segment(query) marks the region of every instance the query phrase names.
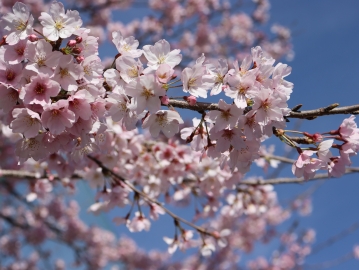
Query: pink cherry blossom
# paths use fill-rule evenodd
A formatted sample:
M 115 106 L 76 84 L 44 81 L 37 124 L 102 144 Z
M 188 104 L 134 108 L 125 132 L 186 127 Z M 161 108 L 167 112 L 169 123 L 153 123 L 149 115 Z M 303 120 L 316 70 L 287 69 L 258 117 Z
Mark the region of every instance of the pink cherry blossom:
M 151 135 L 155 138 L 159 136 L 160 130 L 164 133 L 167 138 L 173 137 L 179 130 L 179 124 L 183 124 L 183 120 L 182 119 L 178 113 L 174 111 L 170 111 L 160 110 L 158 112 L 147 117 L 143 123 L 143 128 L 149 128 Z
M 110 93 L 106 99 L 107 102 L 111 104 L 111 105 L 108 111 L 108 115 L 112 117 L 113 121 L 118 122 L 118 121 L 122 121 L 123 125 L 125 126 L 127 130 L 133 130 L 135 127 L 138 120 L 138 117 L 136 113 L 130 109 L 131 105 L 129 100 L 127 96 L 123 94 L 111 93 Z
M 63 4 L 55 1 L 50 4 L 49 13 L 42 12 L 39 18 L 40 22 L 43 26 L 43 33 L 49 40 L 54 41 L 58 40 L 60 38 L 68 38 L 74 33 L 76 29 L 80 28 L 82 24 L 82 21 L 79 15 L 78 11 L 68 10 L 65 15 L 65 10 Z
M 83 77 L 84 74 L 83 67 L 78 64 L 75 64 L 71 55 L 63 55 L 60 59 L 58 64 L 54 72 L 54 74 L 53 79 L 60 83 L 60 84 L 65 90 L 69 91 L 73 91 L 77 90 L 78 86 L 77 82 L 76 81 Z
M 25 55 L 29 62 L 26 66 L 26 69 L 34 71 L 37 73 L 44 73 L 50 76 L 53 74 L 54 70 L 58 63 L 62 53 L 53 50 L 52 46 L 44 40 L 40 40 L 35 43 L 28 42 L 27 49 L 26 47 Z
M 55 103 L 45 106 L 44 111 L 41 116 L 42 123 L 44 127 L 49 129 L 52 134 L 57 135 L 64 131 L 66 127 L 70 128 L 75 121 L 75 113 L 68 109 L 69 104 L 67 100 L 60 100 Z
M 55 81 L 51 80 L 47 74 L 38 73 L 38 75 L 31 77 L 31 82 L 24 87 L 20 92 L 20 96 L 23 100 L 25 104 L 36 104 L 44 105 L 52 103 L 50 97 L 56 97 L 61 89 L 60 85 Z
M 165 84 L 171 80 L 172 76 L 174 73 L 174 69 L 169 65 L 165 63 L 161 64 L 160 64 L 155 73 L 156 75 L 157 80 L 161 83 Z
M 30 138 L 35 137 L 39 134 L 39 132 L 42 128 L 41 122 L 39 114 L 30 110 L 26 108 L 15 108 L 12 112 L 14 119 L 11 123 L 11 128 L 14 132 L 23 133 L 26 138 Z
M 11 65 L 5 62 L 0 59 L 0 83 L 4 84 L 5 85 L 11 86 L 15 88 L 17 87 L 21 79 L 22 69 L 23 71 L 23 65 L 20 63 L 13 65 Z
M 256 121 L 263 126 L 267 125 L 271 121 L 276 121 L 280 122 L 284 120 L 283 117 L 282 108 L 285 109 L 287 108 L 287 104 L 280 99 L 275 97 L 273 94 L 273 91 L 267 88 L 264 88 L 260 91 L 255 93 L 253 98 L 254 104 L 252 108 L 256 113 Z
M 215 131 L 219 131 L 228 127 L 232 128 L 236 125 L 239 118 L 242 114 L 242 109 L 238 108 L 236 105 L 232 104 L 228 104 L 224 101 L 221 98 L 218 103 L 219 111 L 211 111 L 206 115 L 206 119 L 209 119 L 215 123 L 213 130 Z
M 13 88 L 11 87 L 9 87 L 9 88 L 4 85 L 0 84 L 0 110 L 1 108 L 4 112 L 8 112 L 12 110 L 17 103 L 19 96 L 19 92 Z
M 19 42 L 14 45 L 4 46 L 5 48 L 4 56 L 4 60 L 10 64 L 17 64 L 24 60 L 25 58 L 25 52 L 27 44 L 27 41 L 25 40 L 20 40 Z
M 149 74 L 140 77 L 137 81 L 133 81 L 126 86 L 125 91 L 126 93 L 134 98 L 134 101 L 137 105 L 136 109 L 137 113 L 141 113 L 147 108 L 151 113 L 155 113 L 159 110 L 161 106 L 161 102 L 159 96 L 165 96 L 165 91 L 159 84 L 156 80 L 155 76 L 153 74 Z
M 292 166 L 292 170 L 293 174 L 297 177 L 304 177 L 305 181 L 310 179 L 315 176 L 316 171 L 320 169 L 324 164 L 322 163 L 324 162 L 319 159 L 315 158 L 311 158 L 311 156 L 316 152 L 308 150 L 304 150 L 299 156 L 298 159 Z
M 116 69 L 120 71 L 120 75 L 123 80 L 127 83 L 133 81 L 139 77 L 143 70 L 142 64 L 139 60 L 137 61 L 132 58 L 133 57 L 127 56 L 122 56 L 116 59 Z
M 75 113 L 75 118 L 77 122 L 80 116 L 83 120 L 87 120 L 91 117 L 92 113 L 90 103 L 94 101 L 94 99 L 89 93 L 87 90 L 79 90 L 79 91 L 74 94 L 76 95 L 71 95 L 68 99 L 69 105 L 69 109 L 73 112 Z
M 186 67 L 182 72 L 182 78 L 181 78 L 183 85 L 183 90 L 184 92 L 188 92 L 192 95 L 196 97 L 200 97 L 207 98 L 207 89 L 208 89 L 210 85 L 207 85 L 202 79 L 205 74 L 205 69 L 202 65 L 201 63 L 197 63 L 193 68 Z
M 149 231 L 151 225 L 149 220 L 141 213 L 136 211 L 135 216 L 127 225 L 128 228 L 130 232 L 139 232 L 143 230 Z
M 239 108 L 243 109 L 248 106 L 247 105 L 247 98 L 252 97 L 252 96 L 257 90 L 257 89 L 254 85 L 255 79 L 255 75 L 249 72 L 242 76 L 237 75 L 231 76 L 228 79 L 229 88 L 226 88 L 225 91 L 226 96 L 233 98 L 235 103 Z
M 167 64 L 172 68 L 173 68 L 180 63 L 182 59 L 182 55 L 180 54 L 180 50 L 177 49 L 170 51 L 170 44 L 165 40 L 161 40 L 157 42 L 153 46 L 149 45 L 145 45 L 143 48 L 144 54 L 148 62 L 149 69 L 156 70 L 158 69 L 159 65 L 163 64 Z
M 6 42 L 10 45 L 13 45 L 19 42 L 19 40 L 23 40 L 27 38 L 32 32 L 32 25 L 34 21 L 33 17 L 30 13 L 28 6 L 20 2 L 16 2 L 12 9 L 13 13 L 8 13 L 2 16 L 1 24 L 2 29 L 4 29 L 6 34 L 7 32 L 8 34 L 6 38 Z
M 112 41 L 115 45 L 118 51 L 121 55 L 133 57 L 131 58 L 137 58 L 141 56 L 142 54 L 142 50 L 136 48 L 139 46 L 139 42 L 133 37 L 132 36 L 125 38 L 122 36 L 121 32 L 117 31 L 118 32 L 112 32 Z

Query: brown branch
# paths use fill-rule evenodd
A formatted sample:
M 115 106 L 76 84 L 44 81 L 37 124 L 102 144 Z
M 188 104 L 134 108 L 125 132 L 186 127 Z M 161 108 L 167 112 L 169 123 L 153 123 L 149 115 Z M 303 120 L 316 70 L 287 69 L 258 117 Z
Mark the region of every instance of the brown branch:
M 335 103 L 328 106 L 312 110 L 302 111 L 294 111 L 292 110 L 286 118 L 293 118 L 306 119 L 311 120 L 317 117 L 326 115 L 345 114 L 359 114 L 359 105 L 355 105 L 339 107 L 339 103 Z M 181 101 L 174 99 L 170 99 L 168 104 L 174 107 L 196 111 L 201 112 L 209 110 L 219 110 L 218 103 L 198 102 L 194 105 L 190 105 L 185 101 Z M 296 110 L 296 106 L 292 109 Z
M 278 178 L 263 180 L 245 180 L 240 182 L 240 184 L 253 185 L 265 185 L 269 184 L 273 185 L 282 184 L 303 183 L 304 183 L 321 179 L 330 178 L 327 173 L 322 173 L 314 176 L 312 179 L 306 180 L 305 181 L 303 177 L 299 178 Z M 347 168 L 345 172 L 345 174 L 355 173 L 359 173 L 359 167 L 354 167 L 352 168 Z
M 0 169 L 0 177 L 22 178 L 27 178 L 25 179 L 31 180 L 46 179 L 50 177 L 50 176 L 46 174 L 42 175 L 38 173 L 36 173 L 20 170 L 12 170 Z M 74 174 L 69 178 L 74 179 L 82 179 L 82 177 L 76 174 Z M 61 180 L 61 178 L 56 175 L 51 175 L 51 178 L 54 180 Z
M 170 105 L 174 107 L 196 111 L 201 113 L 207 110 L 219 110 L 218 104 L 214 103 L 202 102 L 198 102 L 194 105 L 191 105 L 187 103 L 189 102 L 174 99 L 170 99 L 168 105 Z
M 337 103 L 325 107 L 312 110 L 303 111 L 299 112 L 295 112 L 291 111 L 289 116 L 286 117 L 288 118 L 292 118 L 309 119 L 313 119 L 319 116 L 327 115 L 344 114 L 359 114 L 359 105 L 346 106 L 342 107 L 336 108 Z

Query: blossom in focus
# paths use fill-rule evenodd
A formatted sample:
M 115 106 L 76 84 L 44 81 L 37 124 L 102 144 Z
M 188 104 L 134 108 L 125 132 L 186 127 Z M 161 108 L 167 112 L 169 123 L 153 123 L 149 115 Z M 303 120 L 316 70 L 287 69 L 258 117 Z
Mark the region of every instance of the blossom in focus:
M 179 130 L 179 124 L 183 124 L 183 120 L 182 119 L 178 113 L 174 111 L 169 111 L 161 110 L 153 114 L 152 114 L 148 117 L 147 117 L 143 123 L 142 127 L 145 128 L 149 128 L 149 130 L 151 134 L 155 138 L 159 136 L 160 131 L 162 131 L 167 138 L 170 138 L 174 136 Z
M 11 123 L 11 129 L 15 132 L 19 133 L 23 133 L 26 138 L 31 138 L 36 136 L 39 134 L 39 130 L 41 130 L 41 120 L 39 114 L 30 110 L 31 109 L 23 108 L 15 108 L 12 112 L 14 119 Z
M 2 16 L 2 20 L 0 21 L 0 25 L 4 32 L 8 34 L 6 38 L 6 42 L 10 45 L 13 45 L 19 42 L 19 40 L 23 40 L 27 38 L 32 32 L 32 27 L 34 20 L 33 16 L 30 13 L 28 6 L 20 2 L 16 2 L 12 9 L 13 13 L 8 13 Z
M 64 131 L 66 127 L 68 128 L 72 127 L 72 126 L 75 121 L 75 113 L 69 110 L 68 107 L 69 105 L 67 100 L 60 100 L 55 103 L 45 106 L 45 109 L 41 116 L 42 123 L 44 127 L 49 129 L 52 134 L 57 135 Z
M 79 15 L 79 12 L 77 11 L 68 10 L 65 15 L 65 10 L 63 4 L 55 1 L 50 4 L 49 13 L 43 12 L 39 18 L 40 22 L 43 26 L 43 33 L 47 39 L 51 41 L 55 41 L 60 38 L 64 39 L 70 37 L 77 29 L 81 27 L 82 21 Z
M 40 73 L 36 76 L 31 77 L 31 82 L 24 86 L 20 93 L 20 97 L 24 102 L 26 104 L 39 104 L 43 106 L 51 103 L 51 97 L 57 96 L 61 88 L 59 84 L 55 81 L 51 80 L 47 74 Z
M 52 47 L 49 43 L 44 40 L 40 40 L 35 43 L 31 43 L 29 42 L 25 51 L 25 55 L 29 62 L 26 66 L 26 69 L 31 70 L 37 73 L 41 73 L 48 74 L 50 77 L 53 73 L 53 70 L 57 65 L 62 54 L 61 52 L 57 51 L 53 51 Z
M 149 69 L 156 70 L 158 69 L 159 65 L 166 63 L 167 64 L 172 68 L 173 68 L 180 63 L 182 59 L 182 55 L 180 54 L 180 50 L 177 49 L 170 51 L 170 45 L 167 41 L 163 39 L 155 43 L 156 44 L 152 46 L 150 45 L 146 45 L 143 47 L 144 55 L 148 61 L 148 63 Z

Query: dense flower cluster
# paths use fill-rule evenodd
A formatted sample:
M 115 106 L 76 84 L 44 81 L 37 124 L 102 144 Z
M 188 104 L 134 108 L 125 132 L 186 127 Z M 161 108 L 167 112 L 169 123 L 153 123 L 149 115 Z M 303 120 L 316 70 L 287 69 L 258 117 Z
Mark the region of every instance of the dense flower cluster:
M 201 210 L 196 212 L 195 219 L 216 218 L 200 227 L 194 227 L 200 235 L 197 239 L 193 230 L 184 229 L 178 219 L 174 218 L 176 230 L 174 238 L 164 237 L 171 253 L 178 249 L 197 247 L 203 256 L 209 256 L 217 250 L 216 256 L 237 263 L 240 257 L 227 245 L 249 253 L 256 241 L 273 237 L 273 231 L 267 231 L 268 226 L 277 225 L 290 217 L 291 211 L 282 208 L 271 185 L 243 185 L 241 181 L 253 162 L 262 168 L 277 167 L 279 161 L 265 159 L 266 154 L 273 154 L 274 148 L 267 149 L 261 144 L 273 134 L 297 150 L 299 157 L 292 167 L 293 174 L 306 180 L 313 178 L 319 169 L 327 170 L 330 176 L 338 177 L 344 174 L 347 166 L 351 165 L 350 158 L 359 151 L 359 132 L 353 116 L 344 120 L 337 130 L 319 134 L 302 133 L 307 143 L 314 146 L 305 149 L 285 134 L 291 132 L 284 130 L 290 111 L 287 104 L 294 85 L 285 78 L 292 72 L 288 64 L 276 63 L 274 58 L 259 46 L 252 48 L 249 55 L 237 57 L 242 61 L 234 61 L 232 69 L 225 58 L 216 59 L 203 54 L 195 62 L 187 64 L 180 48 L 173 49 L 168 40 L 162 39 L 153 44 L 139 48 L 140 42 L 135 37 L 123 34 L 131 31 L 112 31 L 112 41 L 118 52 L 111 66 L 106 68 L 98 55 L 98 40 L 90 29 L 81 27 L 83 23 L 77 11 L 65 10 L 63 4 L 55 1 L 49 5 L 49 10 L 37 17 L 40 24 L 34 27 L 34 18 L 28 6 L 19 2 L 14 5 L 12 11 L 1 17 L 0 25 L 4 34 L 0 48 L 0 113 L 3 135 L 16 144 L 16 158 L 8 161 L 7 168 L 22 168 L 35 173 L 37 180 L 32 184 L 25 201 L 45 200 L 47 210 L 39 209 L 42 218 L 59 224 L 63 241 L 69 243 L 78 239 L 89 245 L 97 241 L 93 248 L 96 254 L 88 264 L 100 267 L 111 261 L 127 259 L 114 254 L 113 236 L 109 235 L 98 241 L 95 233 L 64 210 L 65 206 L 51 197 L 55 174 L 65 187 L 73 187 L 73 177 L 81 177 L 87 180 L 93 188 L 98 188 L 96 201 L 88 210 L 97 213 L 119 207 L 128 210 L 128 214 L 114 218 L 114 223 L 126 225 L 130 232 L 150 231 L 151 222 L 167 212 L 158 201 L 163 194 L 169 203 L 186 204 L 193 198 L 201 198 Z M 282 269 L 290 269 L 311 252 L 306 238 L 293 239 L 291 235 L 283 235 L 283 241 L 289 252 L 283 252 L 270 263 L 261 258 L 248 264 L 250 269 Z M 36 245 L 55 235 L 43 222 L 37 222 L 26 212 L 28 220 L 20 224 L 31 229 L 25 236 L 27 242 Z M 171 102 L 179 99 L 170 96 L 171 88 L 180 88 L 185 96 L 182 107 L 198 111 L 202 117 L 193 119 L 193 127 L 185 126 L 182 117 Z M 229 32 L 233 39 L 252 45 L 254 37 L 249 36 L 251 21 L 244 14 L 228 18 L 247 29 L 232 28 Z M 16 236 L 1 236 L 0 247 L 15 257 L 19 256 Z M 219 102 L 209 111 L 195 107 L 209 96 L 219 96 Z M 259 21 L 265 20 L 266 1 L 259 1 L 254 18 Z M 197 269 L 203 262 L 192 258 L 180 266 L 186 269 Z M 298 200 L 291 210 L 296 212 L 303 205 L 303 213 L 311 212 L 309 203 Z M 10 206 L 0 213 L 9 219 L 16 210 Z M 150 1 L 155 10 L 165 8 L 167 4 L 157 1 Z M 110 256 L 99 251 L 103 245 L 111 245 Z M 284 36 L 289 33 L 277 25 L 273 30 Z M 217 259 L 218 269 L 226 269 L 226 261 Z M 156 255 L 143 258 L 155 265 Z M 179 15 L 180 5 L 174 4 L 172 11 Z M 339 150 L 339 156 L 332 156 L 331 147 Z M 158 254 L 160 266 L 166 257 L 162 254 Z M 207 35 L 204 25 L 200 35 Z M 119 175 L 112 178 L 108 170 Z M 103 166 L 90 159 L 95 157 Z M 343 143 L 334 145 L 334 139 Z M 207 51 L 200 43 L 197 47 Z M 172 20 L 183 20 L 181 16 Z

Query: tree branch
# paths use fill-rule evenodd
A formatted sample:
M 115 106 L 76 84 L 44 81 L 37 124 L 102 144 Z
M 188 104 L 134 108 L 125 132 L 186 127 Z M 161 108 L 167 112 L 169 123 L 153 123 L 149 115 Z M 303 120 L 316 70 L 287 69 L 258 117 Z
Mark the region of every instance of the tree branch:
M 335 103 L 328 106 L 312 110 L 302 111 L 291 111 L 286 118 L 293 118 L 306 119 L 311 120 L 317 117 L 326 115 L 345 114 L 359 114 L 359 105 L 355 105 L 339 107 L 339 103 Z M 186 101 L 182 101 L 174 99 L 170 99 L 168 104 L 174 107 L 196 111 L 201 112 L 209 110 L 219 110 L 218 103 L 198 102 L 194 105 L 189 105 Z
M 240 184 L 253 185 L 265 185 L 269 184 L 273 185 L 282 184 L 303 183 L 304 183 L 321 179 L 330 178 L 330 176 L 328 176 L 328 173 L 321 173 L 323 174 L 318 174 L 313 177 L 312 179 L 306 180 L 305 181 L 303 177 L 299 178 L 278 178 L 263 180 L 258 180 L 260 179 L 253 181 L 254 180 L 249 180 L 241 181 Z M 358 173 L 359 171 L 359 167 L 354 167 L 352 168 L 347 168 L 345 172 L 345 174 Z

